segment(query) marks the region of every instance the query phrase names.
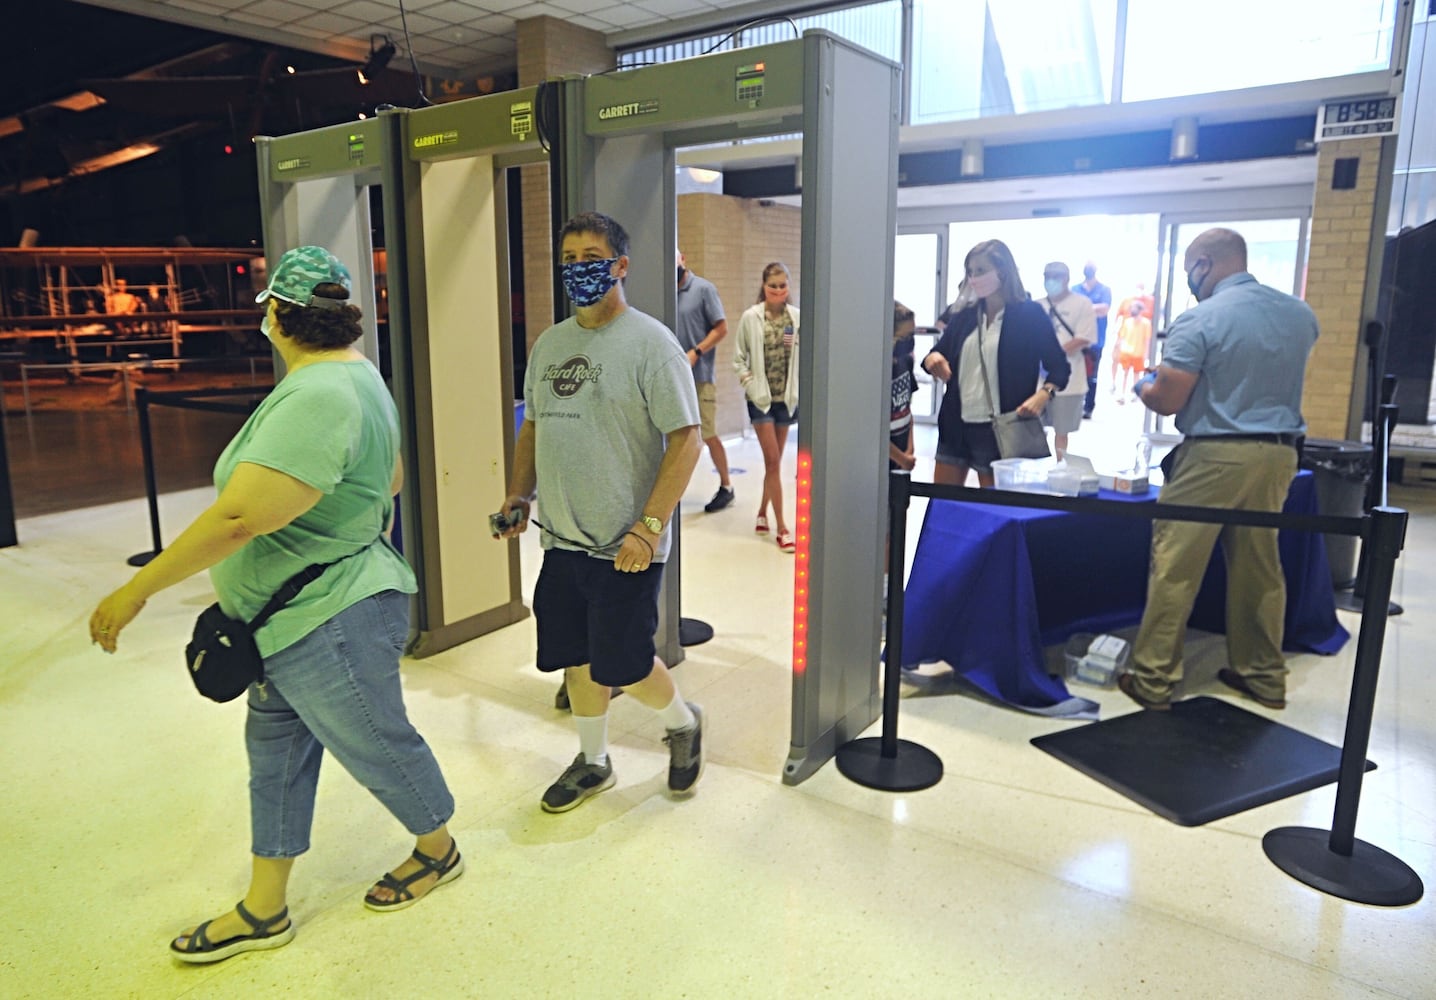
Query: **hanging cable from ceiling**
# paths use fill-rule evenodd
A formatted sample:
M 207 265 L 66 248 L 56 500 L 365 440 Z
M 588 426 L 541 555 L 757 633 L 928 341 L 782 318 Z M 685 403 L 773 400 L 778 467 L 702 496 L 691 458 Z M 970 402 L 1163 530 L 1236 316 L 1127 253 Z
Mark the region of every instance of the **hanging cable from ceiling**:
M 405 40 L 405 47 L 408 52 L 420 106 L 427 107 L 433 105 L 425 92 L 422 77 L 418 68 L 407 23 L 407 16 L 403 0 L 397 0 L 401 16 L 401 22 Z

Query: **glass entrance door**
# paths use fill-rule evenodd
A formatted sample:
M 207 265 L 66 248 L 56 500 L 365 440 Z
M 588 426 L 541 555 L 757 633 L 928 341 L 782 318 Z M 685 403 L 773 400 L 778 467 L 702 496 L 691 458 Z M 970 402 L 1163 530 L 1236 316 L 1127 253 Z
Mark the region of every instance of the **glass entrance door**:
M 1160 363 L 1165 334 L 1175 318 L 1196 304 L 1187 286 L 1184 265 L 1185 255 L 1193 239 L 1207 229 L 1220 227 L 1235 230 L 1245 238 L 1248 246 L 1248 270 L 1263 284 L 1300 296 L 1304 289 L 1309 216 L 1250 217 L 1230 219 L 1211 214 L 1187 215 L 1162 215 L 1160 219 L 1154 333 L 1149 349 L 1150 364 L 1154 366 Z M 1157 441 L 1173 442 L 1180 437 L 1171 419 L 1146 410 L 1143 430 Z
M 930 228 L 903 228 L 896 236 L 894 260 L 894 298 L 913 310 L 917 332 L 915 336 L 915 357 L 920 360 L 934 347 L 938 337 L 934 324 L 945 306 L 947 228 L 942 226 Z M 916 373 L 917 383 L 911 404 L 914 420 L 923 423 L 935 423 L 943 386 L 919 368 Z

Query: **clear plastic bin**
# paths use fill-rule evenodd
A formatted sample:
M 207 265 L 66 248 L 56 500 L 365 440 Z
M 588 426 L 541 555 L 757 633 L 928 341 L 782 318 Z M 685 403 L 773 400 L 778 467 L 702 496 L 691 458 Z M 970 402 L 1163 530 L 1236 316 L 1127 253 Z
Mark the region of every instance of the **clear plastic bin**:
M 1051 491 L 1060 495 L 1069 496 L 1080 496 L 1082 477 L 1080 472 L 1063 468 L 1058 468 L 1049 472 L 1046 478 L 1046 487 Z
M 1052 464 L 1051 459 L 1035 459 L 1017 458 L 1015 459 L 999 459 L 992 463 L 995 487 L 999 489 L 1032 491 L 1036 490 L 1047 491 L 1047 476 Z
M 1118 676 L 1125 671 L 1130 652 L 1130 644 L 1125 640 L 1113 635 L 1096 635 L 1088 633 L 1079 633 L 1069 638 L 1064 649 L 1065 679 L 1108 689 L 1114 685 Z

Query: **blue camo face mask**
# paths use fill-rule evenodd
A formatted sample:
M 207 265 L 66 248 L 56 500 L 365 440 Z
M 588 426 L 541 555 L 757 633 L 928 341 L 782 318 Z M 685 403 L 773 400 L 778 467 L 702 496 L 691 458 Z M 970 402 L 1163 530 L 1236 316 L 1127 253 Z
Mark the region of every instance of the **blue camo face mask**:
M 567 263 L 560 265 L 560 275 L 567 295 L 576 306 L 585 307 L 597 304 L 616 285 L 619 279 L 611 273 L 619 257 L 605 259 Z

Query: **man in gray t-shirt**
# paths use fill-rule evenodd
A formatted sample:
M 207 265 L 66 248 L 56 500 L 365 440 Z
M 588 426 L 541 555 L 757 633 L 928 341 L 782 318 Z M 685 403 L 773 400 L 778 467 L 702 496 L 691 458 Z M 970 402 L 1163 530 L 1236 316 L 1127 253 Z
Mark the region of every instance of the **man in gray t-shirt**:
M 546 330 L 531 350 L 524 387 L 525 421 L 534 423 L 538 446 L 535 455 L 540 514 L 548 530 L 542 536 L 543 548 L 600 549 L 603 558 L 613 559 L 617 545 L 648 509 L 645 504 L 658 476 L 667 434 L 684 431 L 698 422 L 697 405 L 687 363 L 666 326 L 631 306 L 597 329 L 585 328 L 578 317 L 567 318 Z M 665 523 L 672 508 L 660 513 L 665 528 L 646 540 L 653 542 L 652 563 L 665 562 L 672 537 Z
M 672 333 L 662 323 L 628 306 L 621 281 L 629 271 L 628 235 L 614 219 L 588 211 L 568 221 L 559 234 L 559 272 L 576 314 L 543 331 L 530 352 L 524 389 L 525 409 L 503 512 L 509 524 L 496 537 L 512 537 L 526 529 L 531 501 L 538 492 L 544 559 L 532 602 L 538 634 L 537 666 L 543 672 L 561 671 L 579 735 L 580 753 L 542 797 L 543 810 L 562 813 L 615 784 L 607 743 L 607 710 L 613 687 L 622 688 L 661 717 L 670 749 L 668 788 L 676 796 L 692 792 L 702 767 L 702 709 L 683 700 L 665 664 L 656 655 L 657 601 L 670 538 L 668 523 L 688 483 L 700 452 L 697 401 L 689 365 Z
M 716 390 L 714 372 L 715 347 L 727 334 L 727 324 L 720 298 L 714 285 L 687 269 L 684 253 L 677 253 L 677 302 L 675 332 L 679 343 L 687 353 L 698 395 L 701 433 L 720 478 L 720 487 L 704 509 L 711 514 L 731 505 L 735 499 L 725 450 L 716 428 Z

